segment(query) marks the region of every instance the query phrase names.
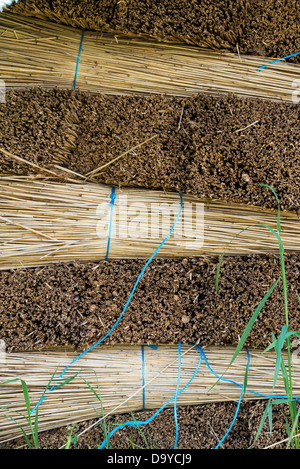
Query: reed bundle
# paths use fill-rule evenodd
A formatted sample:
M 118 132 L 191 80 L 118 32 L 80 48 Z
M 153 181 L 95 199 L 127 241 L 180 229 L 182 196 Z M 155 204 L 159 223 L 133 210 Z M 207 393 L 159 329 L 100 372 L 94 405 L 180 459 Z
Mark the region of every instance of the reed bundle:
M 0 183 L 0 270 L 16 267 L 37 266 L 53 263 L 73 261 L 93 261 L 105 259 L 109 240 L 109 258 L 148 258 L 169 233 L 180 210 L 180 194 L 136 189 L 115 189 L 116 197 L 112 212 L 110 203 L 112 187 L 90 183 L 56 183 L 45 180 L 32 180 L 19 177 L 8 180 L 2 176 Z M 266 224 L 276 230 L 277 212 L 247 205 L 228 204 L 219 200 L 213 201 L 203 200 L 184 195 L 180 215 L 173 231 L 159 252 L 159 256 L 168 257 L 195 256 L 221 254 L 233 237 L 250 225 L 254 225 L 235 238 L 227 247 L 227 254 L 241 254 L 278 252 L 278 240 L 268 229 L 258 224 Z M 295 214 L 284 211 L 281 215 L 282 239 L 286 251 L 300 251 L 300 221 Z
M 46 399 L 39 405 L 39 431 L 45 430 L 93 418 L 128 412 L 128 406 L 133 412 L 143 409 L 143 388 L 145 409 L 158 409 L 175 395 L 178 376 L 178 347 L 163 345 L 154 350 L 148 347 L 144 347 L 144 367 L 142 363 L 141 347 L 133 346 L 99 347 L 88 353 L 72 365 L 58 381 L 57 377 L 76 356 L 74 352 L 64 351 L 33 352 L 4 354 L 0 366 L 1 385 L 0 386 L 0 404 L 8 409 L 0 411 L 0 443 L 21 435 L 21 431 L 16 423 L 5 416 L 10 415 L 28 431 L 25 419 L 16 412 L 27 414 L 20 380 L 5 384 L 6 380 L 23 379 L 28 386 L 31 408 L 38 403 L 52 375 L 56 371 L 53 383 L 58 384 L 79 373 L 74 379 L 63 386 L 46 393 Z M 199 369 L 193 381 L 178 397 L 178 405 L 190 405 L 231 400 L 237 401 L 242 390 L 238 385 L 222 380 L 208 392 L 216 379 L 202 358 Z M 247 400 L 264 398 L 271 394 L 276 360 L 276 355 L 270 352 L 263 355 L 253 349 L 250 353 L 250 364 L 247 388 L 244 398 Z M 208 362 L 213 371 L 217 374 L 242 385 L 247 364 L 246 352 L 240 353 L 231 367 L 226 371 L 233 354 L 233 349 L 211 347 L 204 350 Z M 180 390 L 188 383 L 196 370 L 199 359 L 199 351 L 193 347 L 181 346 Z M 300 396 L 300 366 L 293 364 L 293 396 Z M 285 390 L 280 374 L 275 388 L 274 396 L 285 396 Z M 102 414 L 101 404 L 89 387 L 87 383 L 101 396 L 104 414 Z M 249 391 L 265 395 L 260 396 Z
M 280 100 L 292 101 L 295 80 L 300 78 L 299 66 L 280 62 L 257 72 L 258 67 L 269 63 L 270 59 L 236 55 L 231 53 L 181 44 L 164 43 L 104 33 L 85 31 L 77 78 L 77 85 L 80 90 L 113 94 L 162 94 L 180 96 L 189 96 L 200 92 L 219 93 L 227 93 Z M 24 17 L 3 12 L 0 16 L 0 62 L 1 78 L 5 81 L 7 88 L 21 88 L 35 86 L 69 88 L 73 87 L 82 34 L 80 30 L 34 18 Z

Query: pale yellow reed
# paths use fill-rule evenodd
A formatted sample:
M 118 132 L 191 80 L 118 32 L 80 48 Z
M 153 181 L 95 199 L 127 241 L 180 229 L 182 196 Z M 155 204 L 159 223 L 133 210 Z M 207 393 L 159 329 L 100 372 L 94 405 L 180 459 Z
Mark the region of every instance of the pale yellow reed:
M 0 177 L 0 269 L 8 269 L 16 267 L 39 266 L 51 263 L 79 261 L 96 261 L 106 258 L 111 215 L 110 198 L 112 187 L 103 185 L 90 183 L 56 183 L 41 179 L 34 180 L 17 177 L 10 179 Z M 267 210 L 247 205 L 228 204 L 219 200 L 207 201 L 184 195 L 181 213 L 174 230 L 159 252 L 160 257 L 196 256 L 221 254 L 225 249 L 227 254 L 240 254 L 278 252 L 278 242 L 275 236 L 260 224 L 266 224 L 276 231 L 277 215 L 276 210 Z M 180 194 L 137 189 L 116 189 L 116 197 L 113 211 L 109 258 L 149 258 L 168 234 L 180 210 Z M 294 213 L 281 212 L 282 240 L 286 251 L 300 251 L 300 221 Z M 254 225 L 239 235 L 227 246 L 233 237 L 250 225 Z
M 64 380 L 80 372 L 75 379 L 59 389 L 48 392 L 46 399 L 39 405 L 39 431 L 45 430 L 97 417 L 102 417 L 101 404 L 88 387 L 83 378 L 101 395 L 105 415 L 128 412 L 128 405 L 132 411 L 141 410 L 143 405 L 143 379 L 141 346 L 101 346 L 89 352 L 70 367 L 61 379 Z M 56 378 L 79 353 L 68 351 L 46 351 L 34 352 L 1 354 L 0 369 L 1 382 L 17 378 L 25 380 L 28 386 L 31 403 L 31 408 L 38 403 L 53 373 L 57 368 Z M 175 394 L 178 375 L 178 347 L 162 345 L 155 350 L 148 347 L 144 347 L 145 408 L 150 409 L 160 408 Z M 198 373 L 186 390 L 178 398 L 178 405 L 192 405 L 212 402 L 237 401 L 240 395 L 241 387 L 221 380 L 208 394 L 209 389 L 216 381 L 216 377 L 210 372 L 203 358 Z M 21 435 L 19 427 L 3 414 L 9 414 L 28 430 L 25 420 L 15 412 L 25 413 L 26 409 L 20 381 L 0 385 L 0 403 L 9 410 L 0 411 L 0 443 Z M 245 400 L 263 398 L 251 393 L 250 390 L 265 395 L 271 394 L 276 360 L 276 354 L 269 352 L 263 355 L 253 349 L 250 353 L 250 367 Z M 215 373 L 221 375 L 225 372 L 224 378 L 233 380 L 242 385 L 247 364 L 247 352 L 241 352 L 231 367 L 226 371 L 235 349 L 218 347 L 209 347 L 204 350 L 209 364 Z M 181 355 L 180 389 L 186 385 L 195 372 L 199 358 L 199 351 L 194 347 L 182 346 Z M 292 368 L 294 396 L 300 396 L 300 364 L 296 361 Z M 279 375 L 274 394 L 282 396 L 286 395 L 281 375 Z M 52 384 L 60 382 L 54 380 Z
M 296 80 L 300 78 L 300 66 L 281 62 L 272 65 L 258 72 L 257 68 L 273 60 L 254 56 L 245 56 L 189 45 L 157 42 L 134 37 L 85 31 L 78 72 L 76 87 L 82 90 L 115 94 L 162 94 L 180 96 L 189 96 L 200 92 L 219 93 L 228 93 L 279 100 L 292 101 Z M 24 17 L 3 12 L 0 16 L 0 78 L 5 80 L 7 88 L 20 88 L 36 86 L 48 87 L 73 88 L 77 60 L 82 31 L 74 28 L 34 18 Z

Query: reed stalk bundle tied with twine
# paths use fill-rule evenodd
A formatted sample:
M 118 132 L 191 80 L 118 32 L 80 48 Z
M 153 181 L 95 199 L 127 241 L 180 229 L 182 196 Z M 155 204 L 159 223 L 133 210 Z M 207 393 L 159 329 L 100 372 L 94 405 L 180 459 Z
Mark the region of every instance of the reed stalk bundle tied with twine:
M 5 81 L 7 89 L 37 86 L 48 87 L 72 88 L 76 86 L 83 91 L 100 92 L 112 94 L 163 94 L 177 96 L 190 96 L 199 92 L 220 93 L 234 93 L 239 95 L 266 98 L 293 102 L 294 85 L 300 77 L 299 66 L 281 62 L 259 71 L 258 68 L 268 64 L 271 60 L 252 56 L 241 56 L 226 52 L 180 44 L 163 43 L 119 35 L 80 30 L 66 26 L 38 19 L 3 13 L 0 17 L 0 61 L 1 79 Z
M 0 177 L 0 269 L 10 269 L 15 267 L 38 266 L 61 262 L 84 261 L 95 261 L 107 258 L 148 258 L 169 234 L 175 220 L 179 216 L 172 233 L 160 249 L 160 257 L 177 257 L 193 255 L 218 255 L 224 252 L 227 243 L 226 253 L 234 254 L 278 252 L 278 240 L 263 224 L 270 226 L 276 231 L 277 212 L 248 205 L 229 204 L 219 200 L 209 201 L 187 196 L 182 197 L 182 202 L 179 194 L 137 189 L 115 189 L 114 195 L 115 199 L 112 206 L 112 187 L 103 185 L 90 183 L 55 183 L 48 180 L 35 178 L 17 177 L 13 178 Z M 300 251 L 300 221 L 294 213 L 284 212 L 281 215 L 282 240 L 286 251 Z M 232 240 L 241 230 L 241 234 Z
M 13 353 L 1 356 L 0 365 L 1 378 L 0 393 L 1 406 L 6 409 L 0 411 L 0 443 L 21 435 L 21 431 L 16 422 L 29 431 L 26 420 L 16 412 L 26 414 L 26 410 L 22 388 L 19 378 L 26 382 L 32 408 L 38 403 L 52 375 L 56 372 L 53 383 L 57 386 L 77 374 L 75 378 L 63 386 L 46 392 L 46 397 L 39 407 L 39 431 L 58 427 L 92 418 L 101 417 L 131 411 L 160 408 L 174 396 L 178 382 L 178 347 L 163 345 L 154 349 L 144 346 L 142 361 L 142 347 L 132 346 L 103 347 L 94 349 L 71 366 L 60 380 L 56 377 L 75 357 L 75 353 L 70 351 L 57 351 Z M 204 350 L 206 359 L 202 358 L 198 371 L 189 385 L 178 397 L 178 405 L 193 405 L 212 402 L 234 401 L 239 400 L 247 366 L 247 353 L 242 351 L 227 371 L 234 349 L 210 347 Z M 249 352 L 250 364 L 245 399 L 262 399 L 272 393 L 276 354 L 269 352 L 262 354 L 254 350 Z M 192 346 L 182 346 L 180 354 L 180 391 L 187 384 L 194 374 L 199 362 L 199 350 Z M 300 364 L 293 364 L 293 391 L 295 396 L 300 396 Z M 282 380 L 279 376 L 273 396 L 285 396 L 285 389 Z M 221 380 L 210 389 L 224 372 L 224 380 L 231 380 L 235 383 Z M 13 417 L 16 421 L 9 419 L 7 415 Z M 281 356 L 286 359 L 284 352 Z

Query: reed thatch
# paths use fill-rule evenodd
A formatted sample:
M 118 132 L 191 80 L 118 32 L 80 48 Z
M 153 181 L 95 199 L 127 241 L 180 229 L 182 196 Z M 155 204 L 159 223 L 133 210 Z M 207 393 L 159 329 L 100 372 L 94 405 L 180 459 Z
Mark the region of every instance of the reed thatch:
M 115 94 L 162 94 L 180 96 L 189 96 L 200 92 L 219 93 L 226 93 L 288 101 L 292 102 L 295 80 L 300 78 L 299 66 L 280 62 L 258 72 L 258 67 L 266 64 L 271 60 L 252 56 L 244 56 L 181 44 L 163 43 L 113 34 L 85 31 L 78 70 L 76 86 L 82 90 Z M 33 18 L 23 17 L 4 12 L 0 17 L 0 62 L 1 78 L 5 81 L 7 88 L 20 88 L 36 86 L 48 87 L 73 88 L 75 73 L 83 31 L 69 27 Z
M 45 400 L 39 405 L 39 431 L 53 428 L 102 416 L 101 404 L 83 379 L 88 382 L 101 397 L 105 416 L 128 412 L 128 406 L 133 412 L 143 409 L 143 388 L 145 409 L 158 409 L 175 395 L 178 376 L 178 348 L 174 346 L 159 346 L 156 351 L 148 347 L 144 347 L 144 388 L 143 384 L 143 371 L 141 347 L 124 346 L 110 347 L 106 346 L 94 349 L 81 358 L 68 369 L 59 381 L 58 376 L 77 355 L 70 351 L 56 351 L 1 354 L 0 369 L 1 383 L 18 378 L 23 379 L 27 383 L 32 409 L 38 403 L 52 375 L 56 371 L 53 383 L 58 384 L 79 373 L 77 377 L 62 387 L 47 393 Z M 199 369 L 192 383 L 178 396 L 178 405 L 193 405 L 205 403 L 238 400 L 242 388 L 230 382 L 221 381 L 207 393 L 217 378 L 210 372 L 203 357 Z M 0 443 L 21 435 L 21 431 L 17 424 L 5 416 L 10 415 L 29 432 L 25 419 L 16 412 L 27 414 L 20 380 L 0 385 L 0 404 L 8 410 L 0 410 Z M 245 400 L 260 399 L 272 393 L 276 356 L 270 352 L 263 355 L 253 349 L 250 353 L 250 365 Z M 243 384 L 247 361 L 246 352 L 241 352 L 231 367 L 226 371 L 233 355 L 233 349 L 211 347 L 204 350 L 208 362 L 213 371 L 220 376 L 225 372 L 224 378 Z M 181 346 L 180 390 L 188 383 L 196 370 L 199 359 L 199 351 L 193 346 Z M 300 365 L 293 364 L 293 396 L 300 396 Z M 273 395 L 284 396 L 285 391 L 280 374 Z M 250 390 L 263 395 L 252 394 Z
M 53 263 L 73 261 L 96 261 L 106 258 L 110 225 L 111 229 L 109 252 L 109 258 L 148 258 L 169 233 L 180 209 L 180 194 L 136 189 L 115 189 L 116 197 L 111 219 L 111 187 L 92 183 L 57 183 L 44 179 L 29 179 L 18 177 L 14 179 L 2 177 L 0 181 L 0 269 L 10 269 L 15 267 L 38 266 Z M 269 225 L 276 232 L 277 212 L 247 205 L 228 204 L 219 200 L 210 201 L 184 196 L 180 216 L 173 232 L 159 252 L 159 257 L 170 257 L 210 255 L 219 255 L 226 249 L 226 254 L 240 254 L 278 252 L 278 241 L 272 232 L 259 224 Z M 282 241 L 287 251 L 300 251 L 300 221 L 294 213 L 281 212 Z M 243 232 L 226 247 L 233 237 L 250 225 L 255 225 Z

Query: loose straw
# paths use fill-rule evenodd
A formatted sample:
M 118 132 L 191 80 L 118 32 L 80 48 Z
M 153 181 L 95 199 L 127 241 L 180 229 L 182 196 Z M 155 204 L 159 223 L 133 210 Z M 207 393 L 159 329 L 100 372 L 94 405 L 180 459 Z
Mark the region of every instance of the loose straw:
M 240 95 L 293 102 L 293 83 L 300 77 L 299 66 L 280 61 L 257 72 L 258 68 L 270 63 L 270 59 L 252 56 L 245 56 L 183 44 L 165 43 L 113 34 L 85 31 L 83 39 L 82 30 L 46 21 L 3 12 L 0 16 L 0 62 L 1 78 L 5 81 L 7 89 L 39 86 L 48 88 L 56 87 L 73 89 L 74 83 L 74 74 L 76 69 L 76 88 L 97 93 L 120 94 L 163 94 L 175 96 L 190 96 L 200 92 L 217 93 L 234 93 Z
M 111 220 L 111 186 L 88 183 L 68 184 L 56 183 L 45 180 L 35 180 L 16 177 L 9 180 L 3 176 L 0 180 L 0 270 L 21 267 L 43 266 L 52 263 L 80 261 L 84 262 L 101 260 L 107 257 L 108 238 L 110 235 L 109 250 L 109 258 L 148 258 L 168 233 L 179 210 L 179 194 L 137 189 L 116 189 L 113 216 Z M 275 237 L 260 224 L 270 225 L 276 231 L 277 212 L 247 205 L 232 204 L 220 201 L 209 201 L 184 195 L 182 213 L 172 234 L 160 250 L 160 257 L 173 257 L 215 255 L 223 253 L 225 246 L 236 235 L 250 225 L 252 226 L 235 238 L 227 248 L 226 254 L 241 254 L 278 252 L 278 243 Z M 294 213 L 281 212 L 282 241 L 286 251 L 298 252 L 300 248 L 300 221 Z
M 79 373 L 75 379 L 50 393 L 39 408 L 39 431 L 45 430 L 111 414 L 128 412 L 128 405 L 133 412 L 143 409 L 143 372 L 145 377 L 145 409 L 157 409 L 164 405 L 176 392 L 178 377 L 178 353 L 177 346 L 161 345 L 156 350 L 145 346 L 143 366 L 141 355 L 141 347 L 133 346 L 120 346 L 114 347 L 102 346 L 93 350 L 67 371 L 64 380 Z M 208 393 L 216 378 L 203 360 L 194 379 L 182 394 L 178 395 L 178 405 L 194 405 L 213 402 L 235 401 L 239 399 L 247 361 L 246 354 L 240 354 L 230 368 L 226 371 L 234 352 L 233 348 L 210 347 L 205 350 L 207 361 L 214 372 L 219 375 L 225 374 L 226 381 L 220 382 Z M 40 398 L 47 385 L 52 374 L 57 370 L 56 376 L 75 357 L 76 353 L 66 350 L 56 351 L 15 353 L 4 355 L 0 365 L 1 382 L 22 378 L 27 383 L 31 404 L 34 405 Z M 16 412 L 27 414 L 21 384 L 18 380 L 0 385 L 0 405 L 8 409 L 0 411 L 0 443 L 22 435 L 18 425 L 4 415 L 10 415 L 29 432 L 27 421 Z M 262 399 L 271 394 L 276 362 L 276 354 L 269 352 L 263 355 L 254 350 L 250 352 L 251 365 L 249 370 L 247 387 L 245 400 Z M 180 388 L 184 387 L 194 374 L 199 360 L 199 351 L 192 347 L 182 346 Z M 300 395 L 300 366 L 293 364 L 293 388 L 295 397 Z M 273 396 L 285 396 L 285 389 L 280 375 Z M 101 397 L 104 413 L 102 415 L 101 404 L 83 379 L 85 379 Z M 235 381 L 239 386 L 227 380 Z M 287 355 L 283 354 L 284 361 Z

